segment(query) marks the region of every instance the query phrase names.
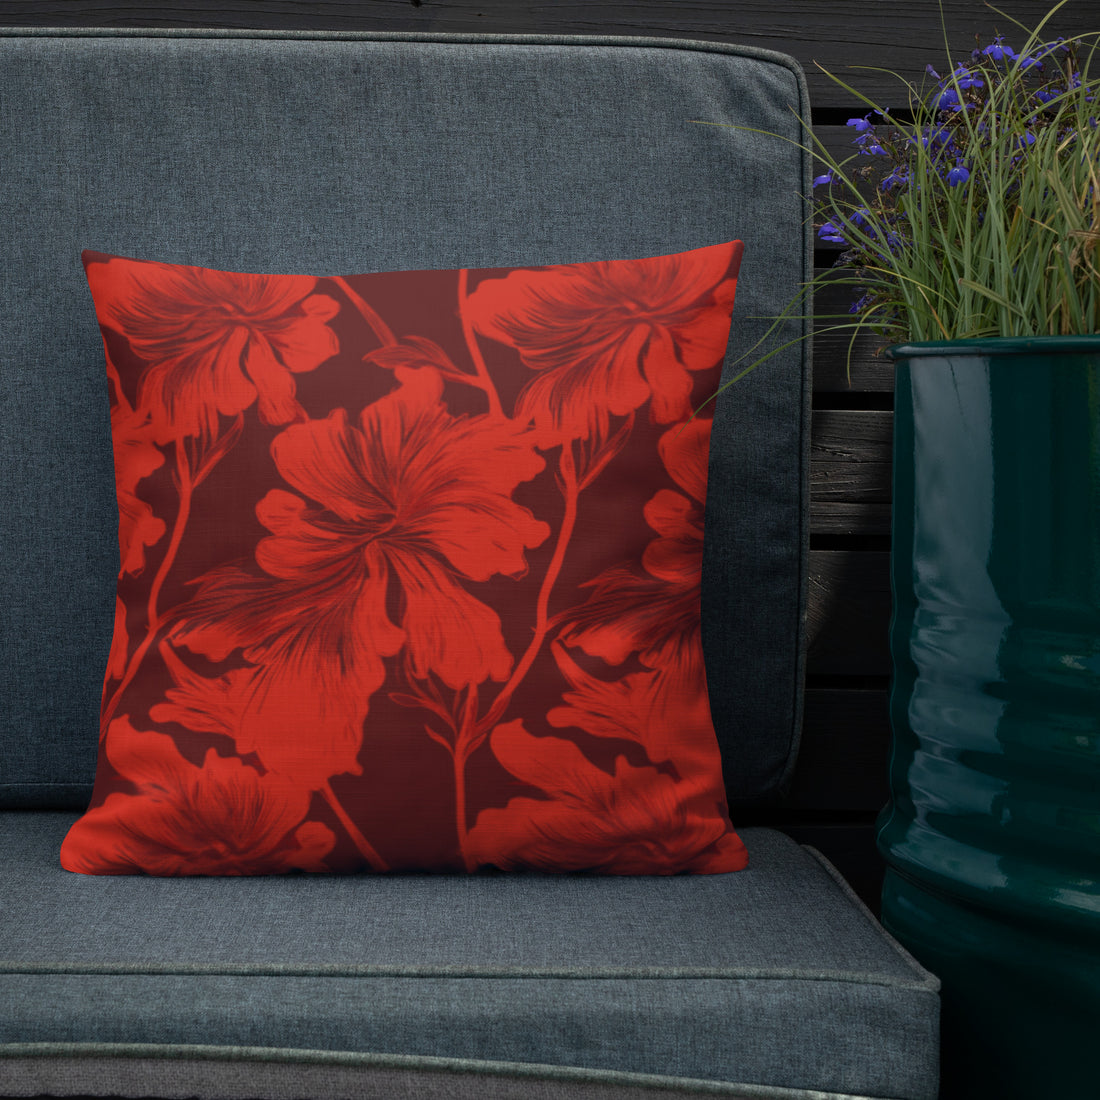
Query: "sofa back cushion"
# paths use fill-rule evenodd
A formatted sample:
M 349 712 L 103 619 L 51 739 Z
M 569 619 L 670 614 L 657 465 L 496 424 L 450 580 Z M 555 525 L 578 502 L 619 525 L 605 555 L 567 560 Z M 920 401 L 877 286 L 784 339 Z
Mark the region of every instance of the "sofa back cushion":
M 751 131 L 774 131 L 799 141 L 807 109 L 802 78 L 789 59 L 715 44 L 636 40 L 205 32 L 27 32 L 0 33 L 0 141 L 6 151 L 0 202 L 10 224 L 2 237 L 0 315 L 0 554 L 4 563 L 0 639 L 0 805 L 83 809 L 92 793 L 101 687 L 110 651 L 119 545 L 103 346 L 80 262 L 81 249 L 231 270 L 327 273 L 562 264 L 669 254 L 739 238 L 746 244 L 726 371 L 759 340 L 808 274 L 806 159 L 796 146 Z M 703 631 L 711 706 L 731 805 L 768 796 L 790 772 L 800 724 L 805 544 L 808 354 L 805 343 L 784 351 L 720 397 L 713 411 L 703 584 Z M 799 321 L 768 338 L 775 345 L 803 333 Z

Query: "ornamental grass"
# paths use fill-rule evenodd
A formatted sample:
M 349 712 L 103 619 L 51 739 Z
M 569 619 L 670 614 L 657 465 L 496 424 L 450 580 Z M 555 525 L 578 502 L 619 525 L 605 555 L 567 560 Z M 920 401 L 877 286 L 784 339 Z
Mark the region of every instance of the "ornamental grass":
M 1015 24 L 1023 39 L 1017 50 L 1000 34 L 963 56 L 953 55 L 945 39 L 946 58 L 936 67 L 929 65 L 921 86 L 883 69 L 900 82 L 899 108 L 885 107 L 826 69 L 825 74 L 868 108 L 861 117 L 849 119 L 855 151 L 839 160 L 814 136 L 811 153 L 824 170 L 813 180 L 820 239 L 846 247 L 835 266 L 811 282 L 774 328 L 793 318 L 816 285 L 851 284 L 857 299 L 845 319 L 834 317 L 826 330 L 851 329 L 853 338 L 869 330 L 886 344 L 913 341 L 1097 333 L 1100 329 L 1100 86 L 1099 31 L 1051 40 L 1043 31 L 1068 0 L 1062 0 L 1030 31 L 997 8 L 990 9 Z M 775 348 L 748 369 L 781 350 Z

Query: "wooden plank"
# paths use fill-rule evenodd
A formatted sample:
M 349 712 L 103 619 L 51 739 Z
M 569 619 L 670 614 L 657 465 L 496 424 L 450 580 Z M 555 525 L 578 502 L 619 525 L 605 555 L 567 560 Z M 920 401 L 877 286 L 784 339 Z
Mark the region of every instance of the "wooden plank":
M 857 336 L 853 343 L 851 330 L 827 331 L 832 327 L 847 323 L 851 317 L 849 310 L 859 291 L 847 285 L 830 285 L 826 281 L 815 294 L 814 311 L 818 318 L 813 347 L 813 387 L 815 394 L 869 392 L 886 394 L 894 391 L 894 370 L 891 361 L 880 353 L 883 342 L 881 338 L 869 333 Z M 816 268 L 815 276 L 825 275 L 829 269 Z
M 888 552 L 869 550 L 811 550 L 809 557 L 807 632 L 808 651 L 807 674 L 814 675 L 888 676 L 891 671 L 888 636 L 891 605 Z
M 813 352 L 813 387 L 815 394 L 848 394 L 865 393 L 892 394 L 894 390 L 894 368 L 892 362 L 882 354 L 880 338 L 870 335 L 858 336 L 853 346 L 850 332 L 835 332 L 815 334 Z
M 821 534 L 888 535 L 890 531 L 890 512 L 892 465 L 892 412 L 836 409 L 817 409 L 812 415 L 810 480 L 811 486 L 811 532 Z
M 783 806 L 798 810 L 878 812 L 888 799 L 888 767 L 890 746 L 889 697 L 887 690 L 818 689 L 810 688 L 806 691 L 802 740 L 797 765 L 790 788 L 783 800 Z
M 818 63 L 875 96 L 897 99 L 899 85 L 888 74 L 851 70 L 854 65 L 882 66 L 918 81 L 927 63 L 941 61 L 943 50 L 939 0 L 911 0 L 903 5 L 868 6 L 864 0 L 786 0 L 781 5 L 767 0 L 523 0 L 276 0 L 176 0 L 172 4 L 149 0 L 7 0 L 0 8 L 0 21 L 11 26 L 159 26 L 491 33 L 636 35 L 740 42 L 794 55 L 805 68 L 814 102 L 823 106 L 851 104 L 851 96 L 817 70 Z M 1007 19 L 995 14 L 980 0 L 956 0 L 944 6 L 949 40 L 956 52 L 965 55 L 973 46 L 976 31 L 988 41 L 999 28 L 1018 44 L 1021 36 Z M 1032 26 L 1050 7 L 1045 0 L 1000 0 L 998 8 Z M 1051 36 L 1073 33 L 1074 10 L 1080 23 L 1081 4 L 1050 24 Z

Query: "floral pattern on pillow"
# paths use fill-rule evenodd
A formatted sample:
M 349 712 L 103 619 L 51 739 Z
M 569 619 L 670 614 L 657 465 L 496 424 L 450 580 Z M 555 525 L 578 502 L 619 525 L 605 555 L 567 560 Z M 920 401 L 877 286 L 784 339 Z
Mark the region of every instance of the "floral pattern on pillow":
M 215 874 L 486 869 L 629 874 L 738 871 L 748 858 L 729 820 L 702 656 L 700 597 L 710 419 L 708 410 L 726 348 L 742 246 L 735 242 L 671 256 L 540 268 L 319 277 L 238 274 L 86 253 L 83 258 L 105 344 L 119 509 L 120 567 L 115 629 L 103 688 L 100 753 L 92 805 L 63 841 L 62 866 L 83 873 Z

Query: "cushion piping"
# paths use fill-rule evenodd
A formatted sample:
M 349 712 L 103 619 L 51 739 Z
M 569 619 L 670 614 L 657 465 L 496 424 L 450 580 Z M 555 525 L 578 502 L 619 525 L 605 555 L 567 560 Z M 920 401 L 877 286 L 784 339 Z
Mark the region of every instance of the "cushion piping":
M 854 909 L 862 915 L 875 935 L 882 940 L 917 974 L 923 976 L 918 985 L 938 995 L 942 984 L 939 978 L 923 967 L 915 957 L 890 935 L 835 867 L 816 849 L 808 845 L 803 845 L 804 850 L 818 861 L 842 891 Z
M 169 1062 L 188 1060 L 198 1062 L 265 1063 L 274 1065 L 354 1068 L 364 1070 L 422 1070 L 450 1076 L 469 1075 L 567 1083 L 616 1085 L 645 1091 L 674 1089 L 687 1095 L 736 1097 L 742 1100 L 873 1100 L 861 1095 L 746 1084 L 535 1063 L 514 1063 L 482 1060 L 311 1049 L 172 1044 L 47 1042 L 0 1044 L 0 1084 L 7 1075 L 3 1071 L 4 1059 L 72 1059 L 121 1060 L 146 1059 Z
M 921 992 L 937 992 L 938 979 L 908 981 L 873 972 L 756 968 L 595 967 L 591 968 L 437 965 L 433 966 L 390 966 L 378 964 L 182 963 L 168 964 L 154 961 L 127 963 L 87 962 L 24 962 L 17 960 L 0 960 L 0 974 L 144 975 L 354 978 L 410 978 L 640 981 L 800 981 L 882 986 Z

